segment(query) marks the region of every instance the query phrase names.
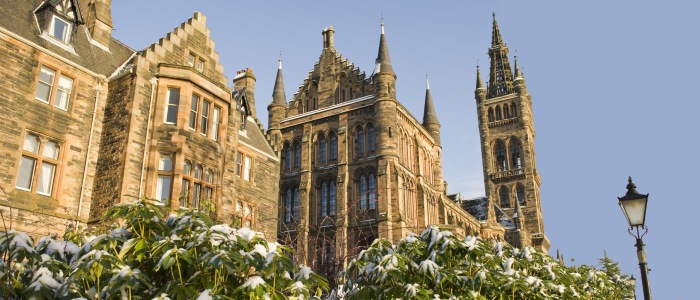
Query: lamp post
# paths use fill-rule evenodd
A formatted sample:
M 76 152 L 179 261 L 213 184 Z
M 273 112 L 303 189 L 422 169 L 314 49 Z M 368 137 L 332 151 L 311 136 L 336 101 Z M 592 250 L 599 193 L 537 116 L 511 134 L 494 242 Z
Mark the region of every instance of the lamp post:
M 622 197 L 618 197 L 620 207 L 621 207 L 629 223 L 628 233 L 636 239 L 637 254 L 641 275 L 644 298 L 646 300 L 651 300 L 651 295 L 647 277 L 648 269 L 642 237 L 648 232 L 648 228 L 645 225 L 645 218 L 648 199 L 648 194 L 639 194 L 636 190 L 636 186 L 632 181 L 631 177 L 629 176 L 626 195 Z M 641 228 L 644 232 L 639 232 Z

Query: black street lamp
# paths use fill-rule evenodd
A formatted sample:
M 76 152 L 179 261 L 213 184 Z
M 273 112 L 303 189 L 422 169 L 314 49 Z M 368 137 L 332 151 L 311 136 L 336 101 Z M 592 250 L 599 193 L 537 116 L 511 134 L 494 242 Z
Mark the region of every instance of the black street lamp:
M 636 239 L 637 254 L 641 273 L 641 277 L 644 297 L 645 300 L 651 300 L 651 295 L 647 277 L 648 269 L 642 237 L 648 232 L 648 228 L 645 225 L 645 218 L 648 199 L 648 194 L 639 194 L 636 190 L 636 186 L 632 181 L 631 177 L 629 176 L 626 195 L 622 197 L 618 197 L 620 207 L 621 207 L 629 223 L 628 233 Z M 644 232 L 639 232 L 641 228 Z

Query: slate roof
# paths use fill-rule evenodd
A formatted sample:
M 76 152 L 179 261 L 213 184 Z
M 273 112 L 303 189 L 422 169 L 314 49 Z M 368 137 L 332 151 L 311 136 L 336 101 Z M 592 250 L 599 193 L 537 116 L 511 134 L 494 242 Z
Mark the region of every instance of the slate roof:
M 0 3 L 0 26 L 18 35 L 27 40 L 61 56 L 85 68 L 101 75 L 108 76 L 118 67 L 124 63 L 135 51 L 112 37 L 108 52 L 98 46 L 91 43 L 84 25 L 79 25 L 76 31 L 72 45 L 75 53 L 68 51 L 41 37 L 41 33 L 34 16 L 34 10 L 44 2 L 40 0 L 2 0 Z
M 245 133 L 239 131 L 239 142 L 242 142 L 262 152 L 270 155 L 277 158 L 277 154 L 273 150 L 266 138 L 262 130 L 260 129 L 258 120 L 252 117 L 248 117 L 246 127 Z
M 473 216 L 480 221 L 486 221 L 487 217 L 488 209 L 487 211 L 488 197 L 477 197 L 479 198 L 467 199 L 458 199 L 458 203 L 459 203 L 461 207 Z

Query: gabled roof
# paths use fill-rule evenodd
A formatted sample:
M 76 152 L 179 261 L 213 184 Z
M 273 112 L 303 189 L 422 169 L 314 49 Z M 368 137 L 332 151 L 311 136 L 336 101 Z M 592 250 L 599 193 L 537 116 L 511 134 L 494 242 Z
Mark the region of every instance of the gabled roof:
M 245 130 L 242 130 L 237 133 L 238 137 L 239 143 L 243 143 L 252 148 L 256 149 L 261 152 L 272 157 L 277 157 L 277 155 L 273 149 L 259 120 L 254 116 L 248 115 L 246 121 Z M 242 106 L 247 107 L 248 105 L 246 97 L 246 88 L 244 88 L 234 91 L 232 95 L 237 106 Z
M 108 76 L 119 66 L 135 52 L 115 39 L 111 39 L 108 51 L 92 43 L 82 24 L 82 18 L 77 3 L 67 8 L 76 14 L 75 26 L 79 26 L 74 32 L 74 36 L 70 47 L 61 47 L 43 37 L 34 10 L 45 7 L 55 1 L 46 2 L 39 0 L 1 0 L 0 5 L 0 31 L 5 32 L 23 42 L 28 43 L 32 46 L 42 48 L 97 74 Z

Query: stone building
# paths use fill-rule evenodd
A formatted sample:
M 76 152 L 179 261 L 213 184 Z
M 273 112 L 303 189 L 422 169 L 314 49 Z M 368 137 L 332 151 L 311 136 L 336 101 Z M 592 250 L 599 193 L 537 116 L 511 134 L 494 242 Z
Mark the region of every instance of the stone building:
M 0 55 L 4 62 L 1 72 L 0 92 L 2 111 L 0 136 L 4 142 L 0 146 L 1 186 L 0 207 L 14 229 L 40 234 L 61 233 L 68 224 L 90 224 L 100 221 L 102 215 L 111 205 L 145 197 L 172 210 L 187 208 L 210 209 L 216 217 L 260 230 L 275 238 L 277 231 L 277 199 L 279 159 L 255 115 L 254 90 L 255 77 L 249 68 L 234 79 L 232 90 L 221 65 L 203 15 L 198 13 L 149 47 L 136 51 L 112 38 L 111 0 L 51 0 L 12 0 L 0 2 Z
M 427 225 L 437 224 L 463 235 L 480 232 L 480 222 L 446 196 L 443 178 L 439 123 L 429 88 L 426 83 L 425 108 L 422 122 L 411 114 L 396 97 L 395 83 L 397 79 L 391 64 L 387 41 L 382 23 L 378 54 L 374 71 L 368 76 L 339 54 L 334 45 L 334 30 L 333 26 L 323 29 L 323 46 L 319 60 L 287 104 L 284 91 L 281 60 L 271 102 L 268 107 L 269 117 L 268 133 L 282 151 L 281 158 L 279 207 L 280 223 L 279 239 L 297 249 L 297 260 L 323 271 L 332 272 L 334 264 L 355 256 L 375 239 L 384 238 L 394 242 L 410 233 L 420 233 Z

